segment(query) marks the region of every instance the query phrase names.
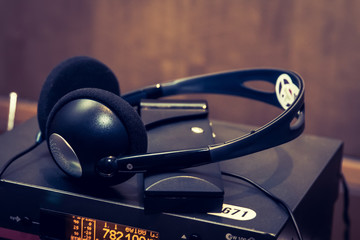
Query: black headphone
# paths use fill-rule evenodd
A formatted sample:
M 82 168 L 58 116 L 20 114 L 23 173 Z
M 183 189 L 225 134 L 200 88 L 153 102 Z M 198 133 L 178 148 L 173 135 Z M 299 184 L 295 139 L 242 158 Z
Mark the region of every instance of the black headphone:
M 257 69 L 226 72 L 186 78 L 163 84 L 159 84 L 131 92 L 120 97 L 118 82 L 112 71 L 102 63 L 89 57 L 74 57 L 63 62 L 53 69 L 42 88 L 38 104 L 38 119 L 40 130 L 46 140 L 51 154 L 57 165 L 67 174 L 75 178 L 90 180 L 94 179 L 112 183 L 119 183 L 128 179 L 136 173 L 151 171 L 166 171 L 202 165 L 239 157 L 279 145 L 294 139 L 302 133 L 304 128 L 304 82 L 295 72 L 272 69 Z M 134 107 L 138 105 L 142 99 L 155 99 L 166 96 L 187 93 L 209 93 L 239 96 L 261 101 L 285 109 L 282 113 L 269 123 L 241 137 L 219 144 L 211 145 L 201 148 L 155 153 L 147 153 L 147 140 L 146 129 Z M 274 84 L 274 92 L 262 91 L 247 87 L 246 83 L 260 80 Z

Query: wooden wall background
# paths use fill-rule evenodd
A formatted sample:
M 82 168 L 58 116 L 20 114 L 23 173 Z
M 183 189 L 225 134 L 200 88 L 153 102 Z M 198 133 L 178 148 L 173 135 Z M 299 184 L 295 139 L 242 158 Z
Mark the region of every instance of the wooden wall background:
M 256 0 L 165 0 L 139 0 L 135 1 L 121 0 L 96 1 L 92 0 L 31 0 L 0 0 L 0 110 L 0 130 L 5 128 L 7 97 L 10 91 L 16 91 L 22 103 L 18 122 L 36 114 L 36 103 L 43 81 L 54 66 L 65 59 L 77 55 L 87 55 L 97 58 L 110 66 L 118 77 L 123 92 L 129 91 L 147 85 L 193 75 L 242 68 L 276 67 L 290 69 L 300 73 L 306 82 L 306 133 L 342 139 L 345 143 L 345 155 L 360 158 L 360 145 L 359 141 L 360 129 L 360 85 L 359 81 L 360 53 L 360 0 L 303 0 L 299 1 L 287 0 L 274 0 L 270 1 Z M 229 97 L 215 98 L 210 98 L 212 118 L 249 124 L 261 124 L 273 118 L 275 111 L 261 104 L 250 105 L 248 100 L 240 100 Z M 340 239 L 341 230 L 339 230 L 341 210 L 336 215 L 334 239 Z M 352 210 L 355 223 L 359 221 L 357 212 L 359 199 L 357 192 Z M 353 179 L 358 177 L 358 164 L 348 169 L 354 170 Z M 342 209 L 340 204 L 336 209 Z M 359 230 L 353 227 L 354 232 Z
M 44 79 L 54 66 L 66 58 L 77 55 L 88 55 L 99 59 L 111 67 L 119 79 L 123 93 L 142 86 L 192 75 L 241 68 L 271 67 L 291 69 L 301 74 L 306 82 L 306 91 L 307 133 L 343 139 L 345 143 L 345 153 L 351 156 L 360 157 L 359 137 L 360 133 L 360 85 L 359 81 L 360 53 L 360 1 L 352 0 L 313 1 L 307 0 L 298 1 L 284 0 L 261 1 L 231 0 L 227 1 L 217 0 L 148 1 L 144 0 L 130 1 L 97 1 L 79 0 L 75 1 L 17 0 L 8 1 L 0 0 L 0 94 L 6 97 L 10 91 L 16 91 L 22 99 L 36 102 Z M 249 124 L 260 124 L 273 117 L 274 111 L 263 105 L 250 105 L 248 100 L 240 100 L 224 97 L 210 100 L 212 117 L 218 119 Z

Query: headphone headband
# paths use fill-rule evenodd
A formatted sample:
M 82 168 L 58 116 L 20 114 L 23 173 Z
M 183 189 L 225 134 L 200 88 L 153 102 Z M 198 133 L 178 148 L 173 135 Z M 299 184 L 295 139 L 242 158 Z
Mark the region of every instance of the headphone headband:
M 220 144 L 210 145 L 205 148 L 136 155 L 117 158 L 113 157 L 106 157 L 98 162 L 97 169 L 101 175 L 112 176 L 116 171 L 121 172 L 141 172 L 155 170 L 168 170 L 182 168 L 216 162 L 243 156 L 273 147 L 287 142 L 297 137 L 303 132 L 305 124 L 304 93 L 304 83 L 300 76 L 293 72 L 289 71 L 274 69 L 255 69 L 251 70 L 247 70 L 218 73 L 180 79 L 169 83 L 153 85 L 121 96 L 132 105 L 138 105 L 142 99 L 154 99 L 167 96 L 192 93 L 206 93 L 223 94 L 244 97 L 264 102 L 285 109 L 282 113 L 270 122 L 263 126 L 243 136 Z M 274 92 L 263 91 L 251 88 L 245 85 L 248 82 L 260 80 L 274 84 Z M 177 164 L 165 164 L 170 161 Z
M 226 72 L 215 73 L 179 79 L 172 82 L 150 86 L 128 93 L 122 96 L 127 101 L 132 105 L 138 105 L 142 99 L 155 99 L 161 97 L 183 94 L 198 93 L 207 93 L 231 95 L 248 98 L 260 101 L 279 107 L 281 106 L 275 94 L 275 87 L 273 93 L 264 91 L 257 90 L 247 87 L 245 83 L 259 80 L 271 83 L 275 85 L 279 77 L 283 74 L 287 74 L 291 79 L 295 80 L 295 84 L 299 90 L 298 97 L 303 96 L 304 92 L 304 83 L 300 76 L 293 72 L 289 71 L 274 69 L 252 69 L 248 70 L 241 70 Z

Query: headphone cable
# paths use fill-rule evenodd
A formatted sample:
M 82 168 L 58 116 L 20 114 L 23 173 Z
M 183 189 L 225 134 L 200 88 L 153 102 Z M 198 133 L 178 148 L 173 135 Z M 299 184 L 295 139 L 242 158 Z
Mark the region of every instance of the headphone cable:
M 293 213 L 289 206 L 282 200 L 273 194 L 263 187 L 250 179 L 247 178 L 243 176 L 227 172 L 222 171 L 221 173 L 224 175 L 239 179 L 248 183 L 256 188 L 266 195 L 275 202 L 281 205 L 288 213 L 291 219 L 297 234 L 299 240 L 303 240 L 301 233 Z
M 0 179 L 2 179 L 2 177 L 5 172 L 11 164 L 20 158 L 36 148 L 38 146 L 39 146 L 42 141 L 41 134 L 41 132 L 39 132 L 36 137 L 36 139 L 35 143 L 26 149 L 21 152 L 17 154 L 6 162 L 3 167 L 0 173 Z

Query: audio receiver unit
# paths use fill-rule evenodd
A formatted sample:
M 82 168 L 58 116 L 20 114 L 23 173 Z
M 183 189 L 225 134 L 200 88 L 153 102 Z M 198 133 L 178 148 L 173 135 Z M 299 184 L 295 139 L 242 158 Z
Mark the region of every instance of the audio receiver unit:
M 1 229 L 10 229 L 19 233 L 31 234 L 41 239 L 106 240 L 120 239 L 129 240 L 211 240 L 241 240 L 296 239 L 296 233 L 286 210 L 263 193 L 247 183 L 220 173 L 228 172 L 244 176 L 256 182 L 284 201 L 294 213 L 299 227 L 305 239 L 329 239 L 332 222 L 333 206 L 338 194 L 338 185 L 342 152 L 342 141 L 303 134 L 298 138 L 280 146 L 242 157 L 218 163 L 167 173 L 145 174 L 137 174 L 128 181 L 112 186 L 99 185 L 95 182 L 74 182 L 59 169 L 51 158 L 46 144 L 42 144 L 13 163 L 4 174 L 0 182 L 0 237 L 4 237 Z M 208 123 L 206 107 L 201 107 L 203 103 L 197 103 L 200 108 L 158 109 L 151 102 L 141 109 L 144 120 L 148 125 L 149 151 L 164 151 L 175 147 L 179 149 L 215 142 L 220 142 L 244 134 L 250 129 L 246 126 L 218 122 Z M 31 120 L 0 136 L 0 165 L 3 166 L 7 160 L 31 145 L 38 131 L 36 118 Z M 163 122 L 163 113 L 169 121 Z

